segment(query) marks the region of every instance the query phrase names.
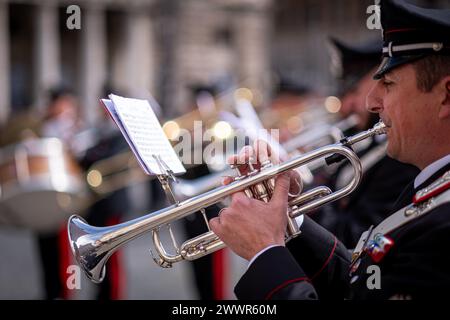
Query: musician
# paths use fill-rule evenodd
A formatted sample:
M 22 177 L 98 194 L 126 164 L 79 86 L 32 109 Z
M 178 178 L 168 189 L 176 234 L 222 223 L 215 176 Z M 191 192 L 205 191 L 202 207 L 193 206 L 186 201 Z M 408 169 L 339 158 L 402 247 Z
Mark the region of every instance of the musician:
M 66 280 L 69 275 L 66 271 L 71 261 L 72 255 L 67 238 L 67 231 L 65 223 L 59 231 L 39 235 L 38 242 L 44 273 L 44 279 L 46 299 L 71 298 L 71 292 L 66 289 Z M 71 152 L 79 147 L 75 144 L 77 134 L 83 130 L 83 124 L 80 119 L 78 100 L 76 95 L 70 88 L 58 87 L 49 91 L 50 103 L 46 110 L 46 115 L 41 130 L 41 135 L 45 137 L 55 137 L 61 139 Z M 105 111 L 90 138 L 96 142 L 79 154 L 79 164 L 85 171 L 96 162 L 128 149 L 128 145 Z M 94 202 L 87 211 L 86 219 L 90 224 L 104 226 L 118 224 L 123 214 L 129 207 L 126 191 L 122 188 Z M 101 300 L 119 299 L 123 298 L 125 282 L 125 273 L 121 264 L 121 256 L 120 252 L 111 258 L 107 265 L 109 271 L 104 281 L 96 287 L 96 299 Z M 107 93 L 112 92 L 106 88 Z
M 293 113 L 305 108 L 310 102 L 312 100 L 318 97 L 317 93 L 313 89 L 313 88 L 304 84 L 296 82 L 290 79 L 285 78 L 281 78 L 276 86 L 276 90 L 275 95 L 270 104 L 270 108 L 277 113 L 278 117 L 272 117 L 271 122 L 268 123 L 268 126 L 279 130 L 279 142 L 283 143 L 295 137 L 290 128 L 285 123 L 280 121 L 283 117 L 283 111 L 288 110 Z
M 107 112 L 102 112 L 100 120 L 96 125 L 96 144 L 87 149 L 80 163 L 83 169 L 87 170 L 97 162 L 110 158 L 118 154 L 129 150 L 129 146 L 115 124 L 110 118 Z M 121 222 L 123 215 L 130 209 L 131 205 L 127 195 L 126 189 L 122 188 L 114 191 L 100 198 L 90 206 L 87 212 L 86 219 L 89 224 L 97 226 L 106 226 L 115 225 Z M 124 298 L 126 287 L 126 281 L 125 272 L 122 261 L 122 252 L 119 251 L 110 258 L 106 266 L 108 271 L 103 282 L 97 285 L 96 300 L 116 300 Z M 106 86 L 103 96 L 107 96 L 112 90 Z
M 239 299 L 320 299 L 327 292 L 335 298 L 369 299 L 424 298 L 444 297 L 449 295 L 450 279 L 448 248 L 450 241 L 450 48 L 448 35 L 450 31 L 450 10 L 430 10 L 414 6 L 399 0 L 381 0 L 381 22 L 383 29 L 383 60 L 375 75 L 376 82 L 368 94 L 367 105 L 369 110 L 378 114 L 387 126 L 387 153 L 397 160 L 415 165 L 422 171 L 400 196 L 390 217 L 380 224 L 371 228 L 362 236 L 354 253 L 353 264 L 349 252 L 334 236 L 306 217 L 301 227 L 302 234 L 294 240 L 301 249 L 292 254 L 285 246 L 284 238 L 288 192 L 290 180 L 286 173 L 278 177 L 274 195 L 269 205 L 247 197 L 241 192 L 234 194 L 231 206 L 222 211 L 218 218 L 212 219 L 211 224 L 212 230 L 235 252 L 251 263 L 234 290 Z M 260 159 L 266 154 L 261 154 L 256 150 Z
M 62 87 L 52 88 L 49 92 L 49 103 L 44 116 L 33 112 L 29 111 L 13 115 L 6 126 L 0 131 L 0 146 L 16 143 L 23 141 L 37 139 L 41 137 L 56 137 L 62 139 L 67 146 L 70 146 L 71 139 L 81 124 L 78 117 L 78 112 L 77 99 L 70 89 Z M 60 232 L 56 231 L 44 232 L 37 233 L 39 255 L 42 264 L 43 272 L 44 298 L 49 299 L 64 298 L 68 297 L 68 292 L 65 287 L 65 282 L 66 270 L 70 256 L 68 244 L 65 240 L 68 234 L 61 228 Z
M 60 230 L 44 233 L 38 235 L 38 246 L 43 269 L 45 296 L 46 299 L 66 299 L 70 297 L 70 292 L 66 289 L 67 269 L 71 256 L 69 244 L 67 240 L 67 234 L 65 225 L 61 225 Z M 74 92 L 69 88 L 61 86 L 49 89 L 49 103 L 46 109 L 46 113 L 41 126 L 40 135 L 43 137 L 55 137 L 63 141 L 69 150 L 74 137 L 81 129 L 82 125 L 79 115 L 79 109 L 78 100 Z
M 226 298 L 227 253 L 223 250 L 193 261 L 192 264 L 192 269 L 194 276 L 195 285 L 201 300 L 221 300 Z M 197 105 L 196 106 L 205 118 L 210 114 L 215 112 L 215 98 L 219 92 L 217 86 L 211 85 L 196 84 L 190 87 L 192 95 L 193 105 Z M 204 219 L 200 213 L 183 219 L 184 228 L 188 238 L 192 238 L 208 231 Z M 179 178 L 190 180 L 202 177 L 211 173 L 205 163 L 192 167 L 183 175 Z M 215 217 L 220 209 L 215 205 L 205 209 L 207 217 Z
M 403 189 L 419 173 L 418 169 L 411 165 L 402 163 L 386 155 L 386 148 L 387 142 L 385 136 L 377 136 L 367 139 L 356 145 L 355 150 L 361 161 L 363 172 L 363 178 L 361 183 L 355 191 L 348 196 L 311 213 L 311 217 L 317 222 L 336 235 L 343 244 L 350 248 L 354 248 L 362 232 L 373 224 L 377 224 L 389 215 L 393 205 Z M 378 120 L 378 114 L 368 112 L 365 107 L 366 96 L 374 82 L 372 77 L 380 60 L 381 40 L 370 41 L 358 46 L 350 46 L 336 39 L 331 39 L 331 43 L 334 48 L 331 61 L 331 68 L 338 84 L 338 91 L 342 100 L 342 105 L 340 112 L 343 117 L 358 115 L 358 122 L 355 129 L 347 132 L 346 135 L 371 128 Z M 332 188 L 338 189 L 348 184 L 353 175 L 353 168 L 348 161 L 339 166 L 336 172 L 326 184 Z

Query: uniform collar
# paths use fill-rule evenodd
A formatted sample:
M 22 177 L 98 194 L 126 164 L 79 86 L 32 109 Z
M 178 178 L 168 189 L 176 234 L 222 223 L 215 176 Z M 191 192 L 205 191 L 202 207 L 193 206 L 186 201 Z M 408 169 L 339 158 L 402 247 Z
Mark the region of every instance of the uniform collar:
M 430 178 L 432 175 L 448 164 L 450 164 L 450 154 L 446 156 L 445 156 L 429 165 L 421 171 L 414 181 L 414 188 L 417 188 Z

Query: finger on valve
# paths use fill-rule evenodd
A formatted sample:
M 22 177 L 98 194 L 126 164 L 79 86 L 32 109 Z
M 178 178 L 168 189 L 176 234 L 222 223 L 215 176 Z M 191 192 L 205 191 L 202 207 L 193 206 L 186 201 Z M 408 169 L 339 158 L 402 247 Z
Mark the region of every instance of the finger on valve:
M 247 175 L 249 172 L 259 168 L 255 163 L 255 159 L 254 152 L 253 148 L 250 146 L 245 146 L 239 153 L 239 154 L 228 157 L 227 162 L 231 167 L 234 167 L 238 169 L 240 175 Z
M 255 140 L 253 146 L 257 159 L 256 159 L 259 164 L 263 166 L 267 165 L 268 161 L 274 164 L 278 164 L 280 162 L 276 159 L 271 159 L 272 153 L 270 146 L 266 141 L 262 140 Z
M 290 170 L 289 173 L 290 180 L 289 195 L 291 197 L 296 197 L 300 195 L 303 190 L 303 182 L 300 175 L 299 174 L 296 170 Z
M 243 152 L 248 154 L 252 151 L 242 151 L 238 154 L 235 154 L 228 157 L 226 161 L 228 165 L 232 168 L 236 169 L 237 171 L 238 176 L 248 175 L 247 174 L 249 170 L 248 166 L 240 157 Z M 223 176 L 222 179 L 222 183 L 223 185 L 227 185 L 231 183 L 235 180 L 235 176 Z M 241 156 L 244 157 L 246 156 Z
M 281 163 L 279 155 L 274 152 L 271 147 L 266 141 L 262 140 L 255 140 L 254 145 L 255 152 L 258 158 L 258 162 L 264 166 L 268 161 L 275 165 Z M 295 197 L 299 195 L 303 188 L 303 184 L 299 174 L 296 170 L 293 170 L 288 173 L 291 179 L 289 194 L 291 197 Z M 272 191 L 274 187 L 274 180 L 270 179 L 269 183 Z
M 277 203 L 282 204 L 286 203 L 288 196 L 291 182 L 290 179 L 290 175 L 287 173 L 283 173 L 277 176 L 274 190 L 273 195 L 271 201 L 273 203 Z

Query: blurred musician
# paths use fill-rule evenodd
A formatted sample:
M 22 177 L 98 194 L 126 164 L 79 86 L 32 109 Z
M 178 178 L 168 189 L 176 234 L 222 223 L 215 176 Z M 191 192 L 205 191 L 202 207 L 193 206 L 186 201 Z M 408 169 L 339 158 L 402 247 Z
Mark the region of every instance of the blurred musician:
M 43 233 L 38 235 L 38 242 L 43 271 L 46 299 L 69 298 L 70 294 L 66 286 L 67 268 L 71 260 L 71 256 L 70 249 L 66 234 L 67 234 L 65 225 L 63 224 L 58 232 Z M 79 112 L 79 107 L 77 97 L 69 88 L 61 87 L 49 90 L 49 102 L 41 129 L 40 137 L 54 137 L 62 140 L 69 150 L 74 137 L 81 129 L 82 125 Z
M 357 150 L 357 154 L 361 159 L 363 171 L 363 177 L 362 182 L 352 194 L 312 214 L 311 217 L 335 234 L 347 247 L 351 248 L 355 246 L 361 233 L 371 225 L 376 225 L 388 215 L 397 198 L 403 189 L 418 174 L 418 169 L 410 165 L 404 164 L 386 155 L 386 142 L 385 137 L 376 137 L 368 140 L 368 142 L 361 150 Z M 369 42 L 358 47 L 347 45 L 333 38 L 332 43 L 335 50 L 332 56 L 332 71 L 338 83 L 338 91 L 341 97 L 342 105 L 340 112 L 344 118 L 354 114 L 358 116 L 359 122 L 355 130 L 358 132 L 372 127 L 378 120 L 378 114 L 370 113 L 365 109 L 365 99 L 374 82 L 372 76 L 379 61 L 381 42 Z M 327 184 L 337 188 L 347 183 L 352 176 L 352 167 L 347 163 L 343 163 Z M 352 133 L 347 131 L 346 135 Z
M 72 128 L 72 117 L 76 108 L 71 94 L 58 89 L 51 92 L 51 100 L 45 117 L 30 110 L 25 111 L 18 114 L 12 114 L 8 122 L 2 129 L 0 133 L 0 147 L 11 146 L 26 141 L 38 140 L 40 137 L 44 136 L 43 132 L 46 132 L 47 136 L 57 136 L 60 132 L 57 128 L 67 128 L 69 133 Z M 38 233 L 38 244 L 40 257 L 43 270 L 44 299 L 51 299 L 61 298 L 64 296 L 62 282 L 60 277 L 63 271 L 59 267 L 59 261 L 63 259 L 67 261 L 68 255 L 61 256 L 60 252 L 59 234 L 53 231 Z M 62 114 L 64 119 L 64 125 L 60 125 L 56 120 Z M 59 99 L 63 94 L 65 98 Z M 39 206 L 38 200 L 35 205 Z M 65 124 L 70 123 L 70 125 Z
M 77 97 L 71 90 L 64 88 L 57 88 L 50 91 L 50 103 L 46 111 L 46 115 L 41 132 L 42 137 L 55 137 L 61 139 L 69 149 L 79 156 L 78 160 L 83 169 L 87 170 L 95 162 L 108 158 L 128 148 L 125 140 L 105 112 L 95 129 L 84 130 L 80 117 Z M 67 267 L 71 262 L 72 257 L 67 239 L 66 225 L 62 225 L 59 233 L 43 234 L 39 236 L 39 245 L 44 271 L 46 294 L 47 299 L 62 298 L 66 299 L 72 297 L 66 287 Z M 129 208 L 125 190 L 121 189 L 98 200 L 88 209 L 86 220 L 92 225 L 110 225 L 119 223 L 121 215 Z M 98 285 L 96 298 L 101 300 L 110 299 L 119 299 L 123 297 L 124 289 L 124 272 L 120 267 L 120 252 L 107 263 L 110 271 L 102 284 Z M 85 133 L 89 131 L 89 135 L 84 134 L 83 138 L 89 138 L 93 141 L 84 144 L 89 147 L 84 151 L 79 150 L 78 136 L 81 132 Z
M 220 250 L 211 255 L 208 255 L 192 262 L 194 277 L 200 299 L 205 300 L 216 300 L 225 299 L 225 281 L 227 272 L 226 267 L 227 263 L 225 250 Z M 215 110 L 210 110 L 214 105 L 208 106 L 202 102 L 209 101 L 215 104 L 214 99 L 218 95 L 218 91 L 214 86 L 196 85 L 191 87 L 193 105 L 202 104 L 201 111 L 203 117 L 208 114 L 214 113 Z M 183 220 L 186 232 L 188 238 L 192 238 L 201 234 L 207 231 L 206 225 L 202 215 L 196 213 Z M 210 174 L 209 170 L 205 162 L 203 164 L 192 167 L 180 178 L 185 179 L 195 179 Z M 209 218 L 215 217 L 220 209 L 216 206 L 211 206 L 206 209 L 206 213 Z
M 308 108 L 312 100 L 318 96 L 311 87 L 286 79 L 281 79 L 276 87 L 275 95 L 270 104 L 271 111 L 270 115 L 272 119 L 267 119 L 263 114 L 264 120 L 267 123 L 269 128 L 275 128 L 279 129 L 279 137 L 280 143 L 285 142 L 292 138 L 293 138 L 294 132 L 302 130 L 301 123 L 296 123 L 293 125 L 287 121 L 280 121 L 295 115 L 297 115 L 303 112 L 308 112 L 307 108 Z M 274 123 L 277 119 L 279 123 Z
M 74 137 L 81 129 L 82 124 L 79 112 L 79 107 L 77 98 L 73 92 L 67 88 L 61 87 L 50 90 L 49 96 L 50 101 L 47 108 L 41 134 L 44 137 L 56 137 L 62 140 L 70 146 Z
M 83 157 L 80 161 L 82 168 L 86 171 L 95 163 L 112 157 L 120 153 L 129 151 L 129 146 L 115 124 L 106 112 L 101 112 L 101 117 L 94 130 L 96 138 L 96 143 L 91 147 L 86 150 Z M 130 207 L 130 203 L 127 195 L 126 188 L 120 188 L 102 197 L 91 206 L 88 210 L 86 219 L 90 225 L 103 226 L 114 225 L 120 223 L 123 216 Z M 125 272 L 123 268 L 121 251 L 111 257 L 107 264 L 108 272 L 103 282 L 97 285 L 96 299 L 101 300 L 121 299 L 125 298 L 126 283 Z M 115 91 L 106 88 L 103 96 Z

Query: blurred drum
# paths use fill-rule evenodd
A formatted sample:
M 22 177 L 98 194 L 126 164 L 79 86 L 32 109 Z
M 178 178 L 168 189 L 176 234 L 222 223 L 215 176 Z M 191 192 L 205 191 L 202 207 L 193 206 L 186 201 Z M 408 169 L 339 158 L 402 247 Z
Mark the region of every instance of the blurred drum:
M 0 224 L 28 228 L 40 232 L 48 232 L 57 230 L 66 220 L 70 214 L 81 209 L 85 205 L 86 195 L 86 190 L 80 169 L 77 164 L 69 154 L 60 140 L 55 138 L 47 138 L 27 141 L 0 149 Z

